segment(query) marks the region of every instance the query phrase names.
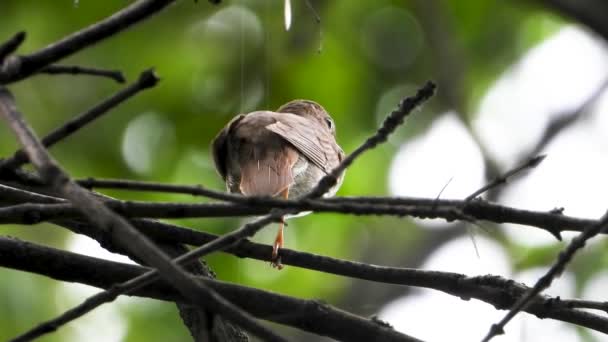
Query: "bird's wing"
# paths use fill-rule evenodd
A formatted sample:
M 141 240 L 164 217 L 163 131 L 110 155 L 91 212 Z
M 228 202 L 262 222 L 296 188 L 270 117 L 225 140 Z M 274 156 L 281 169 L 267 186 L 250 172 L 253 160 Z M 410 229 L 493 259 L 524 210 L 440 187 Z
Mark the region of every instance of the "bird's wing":
M 266 126 L 267 129 L 279 135 L 284 139 L 288 141 L 316 166 L 328 173 L 339 164 L 342 158 L 341 150 L 336 143 L 333 135 L 318 124 L 301 117 L 295 115 L 281 114 L 275 123 Z

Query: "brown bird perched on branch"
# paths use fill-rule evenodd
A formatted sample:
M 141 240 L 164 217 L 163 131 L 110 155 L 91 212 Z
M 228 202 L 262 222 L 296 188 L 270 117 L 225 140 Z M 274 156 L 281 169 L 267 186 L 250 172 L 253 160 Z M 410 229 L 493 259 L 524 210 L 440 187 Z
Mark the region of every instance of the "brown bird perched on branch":
M 236 116 L 221 130 L 212 143 L 212 152 L 216 168 L 226 183 L 229 192 L 242 194 L 248 196 L 278 196 L 292 199 L 303 195 L 315 187 L 319 180 L 339 164 L 345 155 L 335 139 L 335 124 L 325 109 L 317 103 L 307 100 L 294 100 L 280 107 L 277 112 L 267 111 L 257 111 Z M 283 245 L 283 231 L 284 223 L 282 220 L 273 247 L 271 264 L 281 270 L 279 250 Z M 343 173 L 337 183 L 325 196 L 333 196 L 341 185 L 343 178 Z

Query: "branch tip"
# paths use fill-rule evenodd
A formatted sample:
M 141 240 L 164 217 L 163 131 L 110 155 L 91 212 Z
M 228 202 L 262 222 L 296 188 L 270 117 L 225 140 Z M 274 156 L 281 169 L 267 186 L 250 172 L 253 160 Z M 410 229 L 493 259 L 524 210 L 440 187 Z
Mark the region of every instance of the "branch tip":
M 22 44 L 26 37 L 26 31 L 20 31 L 8 40 L 0 45 L 0 62 L 2 62 L 8 55 L 12 53 Z
M 160 80 L 160 79 L 156 74 L 154 68 L 150 68 L 142 72 L 139 77 L 138 82 L 142 88 L 147 88 L 154 87 Z
M 529 165 L 530 168 L 534 168 L 538 166 L 541 162 L 542 163 L 547 156 L 546 154 L 542 154 L 535 157 L 530 160 L 528 165 Z

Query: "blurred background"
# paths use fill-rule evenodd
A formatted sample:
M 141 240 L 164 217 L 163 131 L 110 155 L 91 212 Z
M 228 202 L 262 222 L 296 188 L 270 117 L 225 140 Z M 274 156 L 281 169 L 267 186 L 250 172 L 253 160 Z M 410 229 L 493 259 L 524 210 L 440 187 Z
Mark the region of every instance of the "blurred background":
M 209 155 L 209 142 L 234 114 L 274 108 L 297 97 L 319 101 L 335 118 L 339 142 L 347 153 L 372 134 L 385 115 L 429 78 L 439 84 L 439 94 L 413 115 L 386 144 L 364 155 L 351 167 L 338 196 L 385 195 L 464 198 L 486 182 L 488 175 L 504 172 L 529 156 L 550 122 L 585 105 L 581 117 L 539 150 L 549 156 L 539 167 L 487 196 L 498 203 L 537 211 L 565 207 L 565 214 L 596 219 L 605 211 L 605 191 L 608 185 L 608 118 L 600 114 L 608 109 L 608 96 L 602 96 L 608 76 L 608 50 L 604 41 L 586 28 L 532 1 L 320 1 L 293 0 L 291 28 L 286 31 L 283 0 L 225 0 L 217 7 L 202 1 L 180 1 L 155 17 L 62 62 L 124 71 L 130 83 L 145 69 L 154 67 L 162 80 L 157 87 L 145 91 L 52 149 L 52 153 L 74 177 L 123 178 L 182 184 L 199 184 L 219 190 L 224 188 Z M 286 230 L 286 248 L 376 264 L 458 272 L 470 275 L 496 274 L 533 284 L 573 234 L 560 243 L 541 229 L 511 225 L 448 223 L 438 220 L 320 214 L 293 219 Z M 479 301 L 465 301 L 438 292 L 354 280 L 286 266 L 280 273 L 265 263 L 216 253 L 207 259 L 220 279 L 305 298 L 317 298 L 363 316 L 376 316 L 409 334 L 428 341 L 478 341 L 503 313 Z M 187 341 L 191 339 L 172 303 L 123 297 L 40 340 L 47 341 Z M 29 53 L 125 7 L 130 1 L 63 0 L 59 1 L 3 0 L 0 4 L 2 41 L 21 29 L 29 34 L 19 53 Z M 0 340 L 5 340 L 75 305 L 96 289 L 0 268 Z M 43 134 L 123 87 L 113 81 L 94 77 L 40 75 L 11 86 L 19 106 L 39 134 Z M 608 283 L 606 241 L 600 238 L 593 240 L 547 292 L 565 298 L 576 297 L 604 301 Z M 520 314 L 495 341 L 535 341 L 539 336 L 552 341 L 606 341 L 603 337 L 569 325 Z M 95 241 L 48 225 L 0 227 L 0 233 L 82 253 L 127 262 L 126 258 L 104 252 Z M 235 229 L 244 219 L 194 219 L 176 221 L 186 226 L 219 234 Z M 205 201 L 188 196 L 107 191 L 108 195 L 132 199 L 160 201 Z M 0 156 L 10 155 L 18 145 L 4 124 L 0 128 Z M 277 325 L 280 332 L 294 340 L 315 341 L 321 338 Z M 271 244 L 276 226 L 259 233 L 253 240 Z

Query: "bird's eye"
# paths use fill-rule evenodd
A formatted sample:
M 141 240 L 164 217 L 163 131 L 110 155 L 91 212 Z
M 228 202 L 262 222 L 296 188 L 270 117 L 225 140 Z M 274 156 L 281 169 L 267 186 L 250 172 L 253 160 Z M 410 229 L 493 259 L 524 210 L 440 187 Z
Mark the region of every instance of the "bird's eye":
M 332 119 L 330 118 L 325 118 L 325 121 L 329 129 L 332 130 L 334 127 L 334 123 Z

